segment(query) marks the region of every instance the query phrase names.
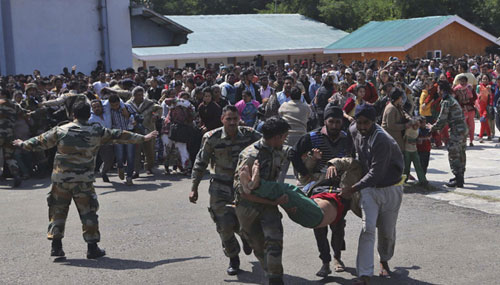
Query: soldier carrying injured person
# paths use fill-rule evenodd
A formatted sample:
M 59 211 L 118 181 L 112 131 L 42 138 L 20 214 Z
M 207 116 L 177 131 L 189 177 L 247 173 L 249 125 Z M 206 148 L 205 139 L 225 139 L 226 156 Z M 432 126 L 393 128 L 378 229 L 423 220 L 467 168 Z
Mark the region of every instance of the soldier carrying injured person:
M 359 196 L 353 196 L 351 201 L 339 196 L 340 188 L 347 185 L 351 186 L 361 178 L 362 172 L 362 168 L 359 162 L 351 158 L 336 158 L 329 161 L 328 163 L 335 166 L 337 173 L 332 173 L 329 177 L 317 182 L 311 182 L 302 189 L 296 186 L 285 183 L 281 183 L 262 180 L 260 179 L 259 166 L 258 160 L 254 162 L 252 169 L 245 165 L 239 170 L 240 178 L 245 193 L 254 195 L 271 200 L 275 200 L 285 194 L 288 195 L 288 202 L 281 205 L 286 211 L 289 217 L 295 222 L 307 228 L 320 228 L 338 222 L 351 208 L 355 214 L 361 217 L 359 206 Z M 315 160 L 314 156 L 307 156 L 305 160 L 306 167 L 312 166 Z

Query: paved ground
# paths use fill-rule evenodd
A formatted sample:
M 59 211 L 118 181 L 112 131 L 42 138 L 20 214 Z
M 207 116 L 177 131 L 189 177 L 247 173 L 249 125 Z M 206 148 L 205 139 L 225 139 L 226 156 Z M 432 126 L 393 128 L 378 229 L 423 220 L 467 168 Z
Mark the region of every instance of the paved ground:
M 434 187 L 431 187 L 432 193 L 428 194 L 429 197 L 446 201 L 454 205 L 476 209 L 488 213 L 500 215 L 500 146 L 497 135 L 492 142 L 485 140 L 484 144 L 475 141 L 473 147 L 467 146 L 466 154 L 467 158 L 464 188 L 450 189 L 443 186 L 452 176 L 448 161 L 448 154 L 445 148 L 439 149 L 433 149 L 431 153 L 431 159 L 427 176 L 428 179 Z M 479 122 L 476 120 L 476 135 L 479 131 Z
M 228 261 L 221 251 L 220 242 L 208 213 L 208 180 L 203 181 L 200 187 L 200 200 L 196 206 L 189 203 L 190 180 L 180 176 L 164 176 L 157 173 L 156 177 L 141 177 L 134 187 L 126 187 L 112 174 L 112 184 L 96 183 L 101 207 L 99 211 L 103 246 L 108 252 L 107 256 L 99 260 L 85 260 L 86 248 L 81 236 L 81 227 L 75 207 L 71 205 L 64 242 L 67 259 L 56 263 L 49 256 L 50 242 L 45 239 L 47 224 L 46 194 L 50 186 L 50 179 L 26 181 L 21 189 L 12 190 L 5 186 L 0 186 L 0 279 L 0 284 L 78 284 L 87 283 L 112 284 L 226 284 L 265 284 L 264 274 L 254 256 L 242 256 L 242 273 L 236 277 L 226 276 L 225 271 Z M 390 264 L 395 270 L 395 276 L 389 280 L 375 279 L 373 284 L 488 284 L 498 282 L 500 243 L 500 170 L 498 166 L 500 146 L 495 138 L 495 142 L 488 142 L 467 148 L 466 188 L 462 189 L 447 189 L 442 185 L 451 177 L 445 149 L 432 151 L 428 178 L 433 186 L 426 190 L 413 187 L 406 188 L 397 229 L 398 233 L 396 254 Z M 355 273 L 355 256 L 361 221 L 349 213 L 346 231 L 347 251 L 342 255 L 347 267 L 346 272 L 321 279 L 314 275 L 321 265 L 312 231 L 296 225 L 285 216 L 283 220 L 285 230 L 283 262 L 286 274 L 285 283 L 292 284 L 327 283 L 334 284 L 349 284 Z
M 157 174 L 158 181 L 151 177 L 140 178 L 132 188 L 124 186 L 115 175 L 111 176 L 112 184 L 96 183 L 101 207 L 99 212 L 102 237 L 101 244 L 109 254 L 100 260 L 85 260 L 85 245 L 82 239 L 80 222 L 74 204 L 70 209 L 65 238 L 63 242 L 67 257 L 65 261 L 55 263 L 49 256 L 50 242 L 45 239 L 47 224 L 47 208 L 45 199 L 50 183 L 49 179 L 29 181 L 21 189 L 11 190 L 6 187 L 0 187 L 0 257 L 0 284 L 140 284 L 263 284 L 265 279 L 259 264 L 253 256 L 241 256 L 243 273 L 236 277 L 226 276 L 225 271 L 228 260 L 223 255 L 216 231 L 207 211 L 208 201 L 208 180 L 203 181 L 200 187 L 200 200 L 197 205 L 190 204 L 187 199 L 191 184 L 188 179 L 174 176 L 168 177 Z M 500 265 L 500 216 L 451 205 L 445 202 L 431 199 L 419 192 L 411 193 L 407 188 L 398 223 L 398 234 L 396 254 L 390 264 L 395 270 L 395 277 L 390 280 L 375 279 L 373 284 L 488 284 L 498 282 L 498 269 Z M 285 279 L 286 284 L 312 284 L 316 283 L 349 284 L 355 273 L 355 261 L 357 242 L 361 221 L 350 213 L 346 230 L 347 251 L 343 255 L 348 271 L 322 280 L 314 275 L 321 265 L 312 231 L 292 223 L 287 216 L 283 218 L 285 232 L 283 261 L 286 274 Z

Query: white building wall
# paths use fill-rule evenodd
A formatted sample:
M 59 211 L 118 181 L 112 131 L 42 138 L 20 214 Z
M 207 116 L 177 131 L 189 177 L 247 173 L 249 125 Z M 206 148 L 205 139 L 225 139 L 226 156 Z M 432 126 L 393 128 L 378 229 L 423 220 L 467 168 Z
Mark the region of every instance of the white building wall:
M 331 55 L 327 55 L 320 53 L 322 54 L 310 54 L 290 55 L 290 64 L 299 63 L 303 60 L 308 60 L 310 63 L 315 58 L 317 62 L 323 62 L 335 58 Z M 166 61 L 147 61 L 146 64 L 147 67 L 153 66 L 157 68 L 174 67 L 175 65 L 174 60 L 168 60 Z M 178 60 L 177 63 L 178 68 L 182 68 L 188 63 L 194 63 L 204 68 L 204 58 L 197 58 L 195 59 L 188 59 Z M 284 62 L 288 62 L 288 57 L 285 53 L 284 55 L 264 56 L 264 61 L 267 61 L 267 64 L 272 63 L 276 63 L 280 60 L 283 60 Z M 228 62 L 228 58 L 207 58 L 207 64 L 222 63 L 227 66 Z M 235 62 L 239 62 L 242 64 L 245 62 L 254 63 L 253 61 L 254 57 L 237 57 Z M 134 58 L 133 62 L 134 64 L 134 68 L 136 69 L 143 66 L 143 61 Z
M 132 66 L 132 43 L 130 23 L 130 19 L 129 0 L 107 0 L 108 10 L 107 8 L 109 31 L 111 69 L 123 69 Z
M 61 73 L 63 67 L 71 68 L 72 65 L 77 65 L 77 70 L 89 74 L 96 66 L 96 62 L 101 59 L 101 37 L 98 29 L 100 16 L 97 8 L 98 0 L 10 0 L 11 10 L 15 73 L 31 73 L 35 69 L 39 69 L 44 75 Z M 130 66 L 132 61 L 130 27 L 130 19 L 128 7 L 130 1 L 118 0 L 108 0 L 108 17 L 111 57 L 111 68 L 121 68 Z

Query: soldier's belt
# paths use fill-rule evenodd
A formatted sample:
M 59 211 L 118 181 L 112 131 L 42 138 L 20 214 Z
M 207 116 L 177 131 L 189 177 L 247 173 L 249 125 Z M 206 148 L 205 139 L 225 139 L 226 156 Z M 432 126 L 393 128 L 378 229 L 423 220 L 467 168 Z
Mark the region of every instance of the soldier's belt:
M 213 182 L 227 186 L 232 187 L 233 187 L 233 181 L 227 181 L 219 179 L 213 178 L 209 181 L 212 183 Z

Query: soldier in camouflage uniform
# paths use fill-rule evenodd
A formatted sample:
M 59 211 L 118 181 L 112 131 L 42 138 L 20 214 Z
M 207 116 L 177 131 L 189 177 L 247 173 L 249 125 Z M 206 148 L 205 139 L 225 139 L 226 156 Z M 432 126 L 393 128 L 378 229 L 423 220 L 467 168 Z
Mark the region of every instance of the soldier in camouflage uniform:
M 282 259 L 283 239 L 283 227 L 281 221 L 282 216 L 278 209 L 277 205 L 287 203 L 288 196 L 284 195 L 274 201 L 272 201 L 249 194 L 244 194 L 239 178 L 238 171 L 235 175 L 234 185 L 236 193 L 236 214 L 240 224 L 242 236 L 250 243 L 255 255 L 261 264 L 269 279 L 269 284 L 283 284 L 282 276 L 283 274 Z M 263 139 L 256 142 L 244 149 L 240 154 L 236 170 L 239 169 L 244 165 L 252 166 L 255 160 L 259 160 L 259 167 L 261 179 L 269 181 L 277 181 L 281 168 L 288 156 L 288 148 L 283 146 L 290 127 L 283 119 L 276 117 L 271 117 L 262 126 Z
M 93 184 L 95 180 L 94 173 L 96 155 L 100 145 L 111 143 L 141 143 L 152 139 L 157 136 L 157 131 L 144 136 L 116 129 L 106 129 L 97 124 L 89 124 L 87 121 L 90 116 L 90 105 L 79 101 L 73 108 L 75 118 L 73 122 L 52 129 L 38 136 L 25 141 L 18 140 L 14 141 L 15 145 L 29 151 L 36 150 L 42 150 L 57 147 L 57 151 L 54 162 L 54 169 L 52 175 L 52 188 L 48 195 L 49 216 L 48 239 L 52 240 L 51 256 L 64 256 L 61 240 L 64 236 L 65 223 L 71 200 L 75 201 L 83 227 L 83 238 L 88 244 L 87 258 L 96 258 L 106 255 L 97 245 L 100 240 L 97 211 L 99 206 Z
M 13 184 L 13 188 L 19 186 L 22 180 L 19 177 L 19 168 L 15 159 L 14 158 L 14 148 L 12 145 L 12 141 L 14 137 L 14 126 L 17 116 L 18 112 L 20 112 L 20 107 L 12 102 L 9 97 L 10 97 L 8 91 L 2 89 L 0 95 L 0 154 L 2 154 L 5 161 L 8 167 L 10 172 L 14 179 Z M 0 165 L 1 168 L 4 165 Z
M 234 234 L 239 232 L 239 224 L 232 205 L 234 202 L 234 197 L 233 180 L 239 153 L 252 143 L 260 139 L 261 137 L 260 133 L 249 127 L 238 126 L 240 118 L 236 107 L 232 106 L 226 106 L 223 111 L 221 120 L 224 126 L 213 130 L 205 134 L 203 137 L 202 147 L 198 153 L 193 167 L 192 174 L 193 183 L 190 195 L 190 202 L 196 203 L 198 196 L 198 186 L 210 161 L 214 162 L 215 172 L 212 176 L 209 188 L 210 200 L 209 212 L 216 225 L 216 229 L 221 239 L 225 255 L 230 258 L 230 262 L 227 272 L 230 275 L 238 274 L 240 262 L 239 258 L 240 246 Z M 243 238 L 244 251 L 248 254 L 251 254 L 251 249 Z
M 468 131 L 463 111 L 457 100 L 453 97 L 451 88 L 448 82 L 444 81 L 440 81 L 438 84 L 440 93 L 442 94 L 441 111 L 435 124 L 431 127 L 431 131 L 439 131 L 448 123 L 450 130 L 450 138 L 447 146 L 448 150 L 448 155 L 450 167 L 455 177 L 451 179 L 445 186 L 452 187 L 463 187 L 466 159 L 466 139 Z
M 30 116 L 32 120 L 33 124 L 29 127 L 32 134 L 37 135 L 42 133 L 48 129 L 47 110 L 44 108 L 42 108 L 43 97 L 39 96 L 38 91 L 38 86 L 34 83 L 29 83 L 26 87 L 25 92 L 27 97 L 21 101 L 21 107 L 29 111 L 31 115 Z
M 38 89 L 36 83 L 30 83 L 25 87 L 26 98 L 21 101 L 21 107 L 25 109 L 30 112 L 30 131 L 31 135 L 39 135 L 48 130 L 49 124 L 47 108 L 43 108 L 41 104 L 44 100 L 44 98 L 38 94 Z M 33 161 L 37 168 L 37 174 L 43 177 L 49 174 L 50 168 L 47 155 L 46 156 L 45 151 L 37 151 L 33 153 Z
M 77 102 L 91 103 L 90 102 L 86 95 L 78 93 L 79 85 L 79 81 L 72 81 L 69 86 L 71 90 L 61 95 L 57 98 L 52 100 L 45 101 L 40 103 L 41 106 L 64 106 L 66 113 L 67 118 L 71 121 L 73 120 L 73 109 Z

